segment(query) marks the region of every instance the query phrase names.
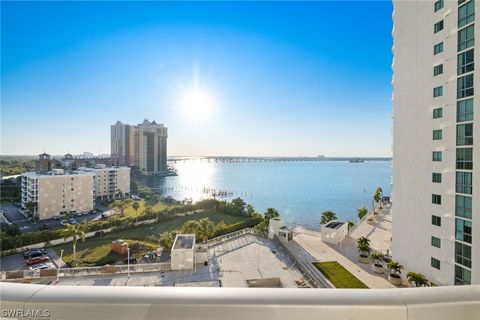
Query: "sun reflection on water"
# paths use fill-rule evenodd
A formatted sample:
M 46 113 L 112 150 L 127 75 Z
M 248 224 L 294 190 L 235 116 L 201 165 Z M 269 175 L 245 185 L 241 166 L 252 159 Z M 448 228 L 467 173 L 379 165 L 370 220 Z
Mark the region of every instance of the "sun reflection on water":
M 199 161 L 190 161 L 187 163 L 177 163 L 176 168 L 178 175 L 178 185 L 182 192 L 185 198 L 191 199 L 195 201 L 209 197 L 209 194 L 205 191 L 213 187 L 212 179 L 217 169 L 215 165 L 211 163 L 207 163 Z

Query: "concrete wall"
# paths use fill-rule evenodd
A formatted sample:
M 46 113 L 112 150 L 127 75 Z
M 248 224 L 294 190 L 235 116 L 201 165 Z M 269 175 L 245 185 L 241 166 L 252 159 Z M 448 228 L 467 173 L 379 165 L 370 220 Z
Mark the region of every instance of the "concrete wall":
M 477 319 L 480 312 L 480 286 L 392 289 L 371 289 L 367 290 L 351 289 L 320 289 L 214 288 L 156 287 L 54 286 L 2 283 L 2 310 L 48 310 L 50 319 L 140 319 L 146 320 L 153 319 L 208 319 L 212 320 L 229 318 L 254 319 L 300 319 L 309 320 L 338 319 L 377 320 L 394 319 L 398 320 L 417 319 L 462 320 Z

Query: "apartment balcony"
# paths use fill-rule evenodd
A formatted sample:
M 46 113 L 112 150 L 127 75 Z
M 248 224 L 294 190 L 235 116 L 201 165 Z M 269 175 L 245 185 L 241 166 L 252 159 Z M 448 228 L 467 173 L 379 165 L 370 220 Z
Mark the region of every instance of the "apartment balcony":
M 389 289 L 328 289 L 214 288 L 83 286 L 53 286 L 10 283 L 2 283 L 2 314 L 7 310 L 48 310 L 50 319 L 207 319 L 212 320 L 229 318 L 236 319 L 313 319 L 317 320 L 328 319 L 446 319 L 450 320 L 477 319 L 480 312 L 480 285 L 471 286 Z

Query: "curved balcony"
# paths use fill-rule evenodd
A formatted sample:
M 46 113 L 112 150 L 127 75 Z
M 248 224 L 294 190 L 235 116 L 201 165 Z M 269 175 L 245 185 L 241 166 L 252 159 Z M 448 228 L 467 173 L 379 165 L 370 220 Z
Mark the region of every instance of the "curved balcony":
M 471 286 L 391 289 L 330 289 L 204 288 L 154 287 L 51 286 L 13 283 L 1 283 L 2 317 L 7 316 L 6 312 L 47 312 L 49 319 L 205 319 L 213 320 L 218 319 L 316 319 L 446 319 L 450 320 L 477 319 L 480 314 L 480 285 Z

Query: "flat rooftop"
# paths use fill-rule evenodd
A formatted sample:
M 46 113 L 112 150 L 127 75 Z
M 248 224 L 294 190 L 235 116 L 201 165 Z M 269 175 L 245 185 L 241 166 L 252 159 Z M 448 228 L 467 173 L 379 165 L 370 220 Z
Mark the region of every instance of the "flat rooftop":
M 195 270 L 142 273 L 131 273 L 129 278 L 126 274 L 119 274 L 60 278 L 58 285 L 112 286 L 193 286 L 210 287 L 219 285 L 223 287 L 272 287 L 295 288 L 302 285 L 304 281 L 302 275 L 295 266 L 295 262 L 287 255 L 282 250 L 277 244 L 270 240 L 252 235 L 243 235 L 209 247 L 209 261 L 208 266 L 198 265 Z
M 337 229 L 344 225 L 346 223 L 342 221 L 333 221 L 328 223 L 323 227 L 333 229 Z
M 195 242 L 195 235 L 193 234 L 180 234 L 176 236 L 176 238 L 174 244 L 172 248 L 173 250 L 184 249 L 193 249 Z

